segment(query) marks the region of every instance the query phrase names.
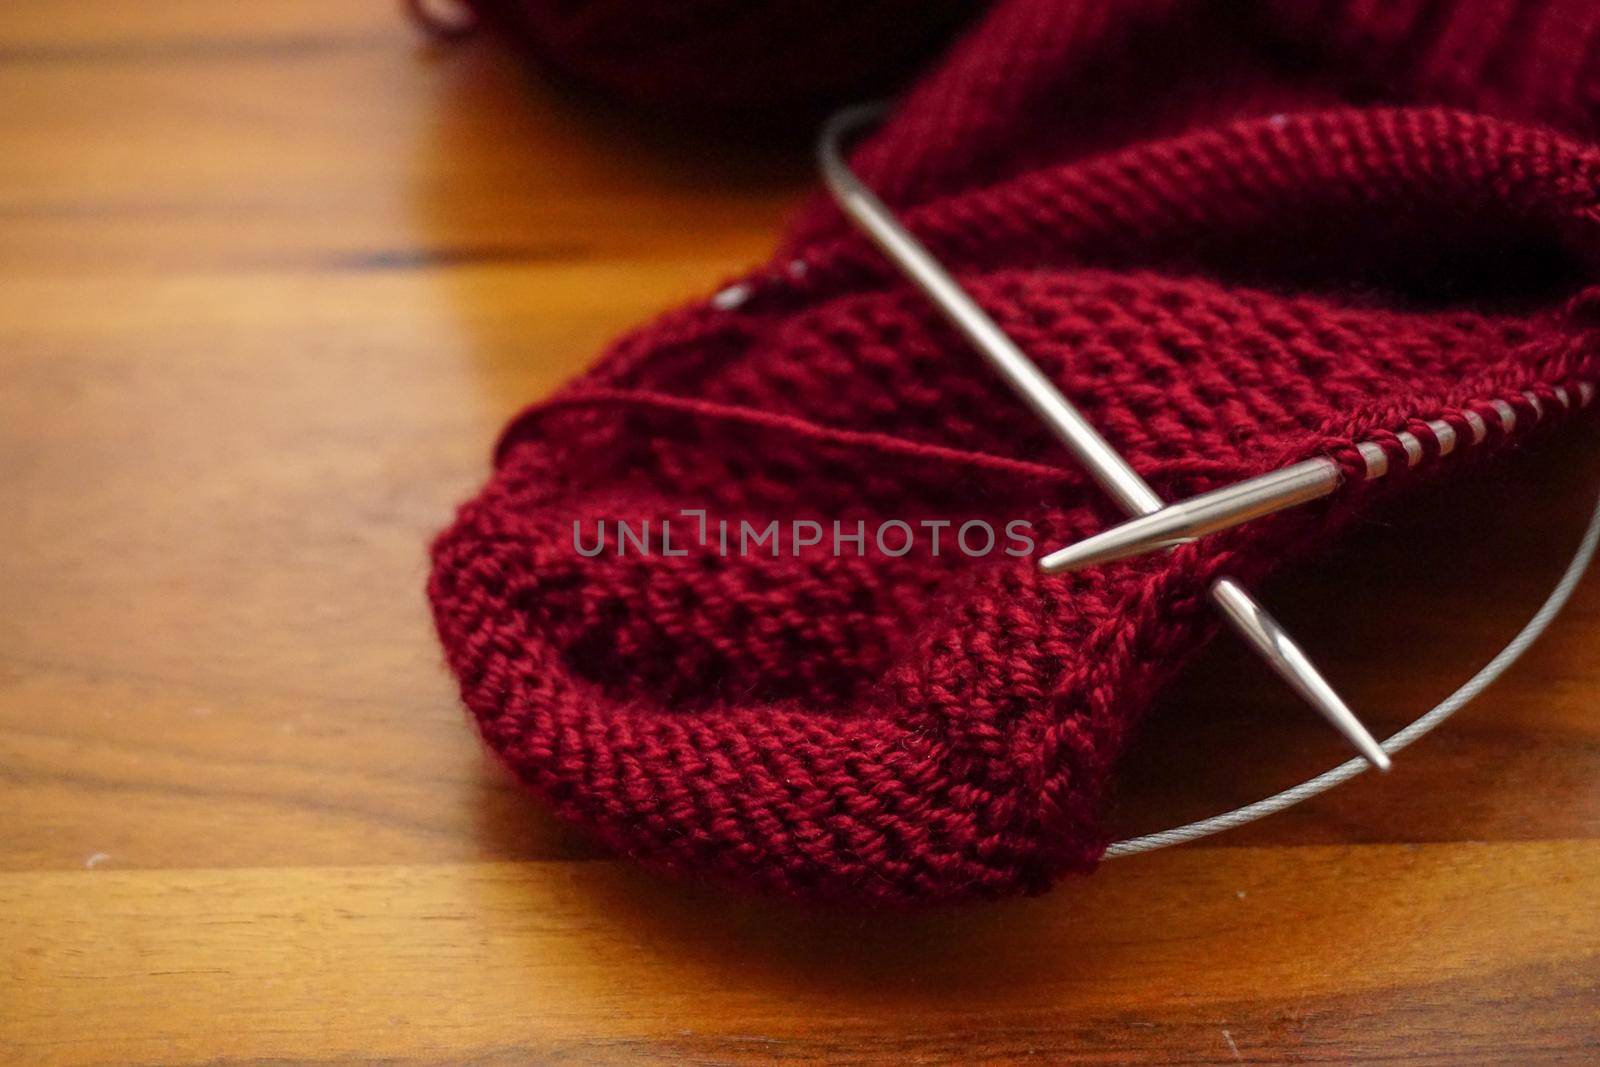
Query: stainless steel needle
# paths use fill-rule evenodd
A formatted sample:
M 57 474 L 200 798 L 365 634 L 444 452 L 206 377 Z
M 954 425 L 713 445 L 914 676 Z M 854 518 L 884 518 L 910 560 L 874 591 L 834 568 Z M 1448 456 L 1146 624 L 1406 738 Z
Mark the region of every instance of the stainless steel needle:
M 825 126 L 819 142 L 819 160 L 823 179 L 841 208 L 935 305 L 948 321 L 990 362 L 1022 400 L 1037 413 L 1117 504 L 1133 518 L 1162 511 L 1164 502 L 972 298 L 846 165 L 839 145 L 848 130 L 873 122 L 882 110 L 875 106 L 842 111 Z M 1388 755 L 1275 620 L 1231 578 L 1219 578 L 1208 591 L 1215 606 L 1268 664 L 1314 707 L 1379 771 L 1390 769 Z
M 1063 573 L 1171 547 L 1331 494 L 1342 482 L 1341 469 L 1330 459 L 1316 458 L 1208 492 L 1136 518 L 1053 552 L 1041 560 L 1041 568 L 1048 573 Z

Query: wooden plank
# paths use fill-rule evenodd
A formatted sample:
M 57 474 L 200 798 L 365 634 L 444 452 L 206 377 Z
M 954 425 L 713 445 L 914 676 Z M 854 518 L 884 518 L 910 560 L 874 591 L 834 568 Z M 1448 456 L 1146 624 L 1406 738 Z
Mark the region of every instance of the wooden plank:
M 688 138 L 561 94 L 534 91 L 520 65 L 479 41 L 438 57 L 394 9 L 360 4 L 323 5 L 275 0 L 253 6 L 248 21 L 202 3 L 164 4 L 159 18 L 142 5 L 121 3 L 24 4 L 0 23 L 0 97 L 9 103 L 0 131 L 0 210 L 8 235 L 0 250 L 0 273 L 139 271 L 161 268 L 291 267 L 352 270 L 480 261 L 580 262 L 604 257 L 691 256 L 713 268 L 707 281 L 760 258 L 805 174 L 806 162 L 795 150 L 745 149 L 710 136 Z
M 1291 1044 L 1313 1058 L 1437 1062 L 1484 1058 L 1518 1061 L 1541 1052 L 1593 1053 L 1600 1036 L 1592 1006 L 1600 976 L 1600 911 L 1592 907 L 1600 844 L 1583 842 L 1403 847 L 1193 850 L 1119 863 L 1052 898 L 920 915 L 857 918 L 726 899 L 711 891 L 673 888 L 614 863 L 0 874 L 0 942 L 13 983 L 3 1046 L 16 1062 L 235 1063 L 292 1062 L 652 1062 L 669 1055 L 701 1062 L 982 1062 L 1078 1053 L 1102 1062 L 1227 1062 L 1252 1059 Z M 1529 906 L 1528 885 L 1541 886 L 1538 907 Z

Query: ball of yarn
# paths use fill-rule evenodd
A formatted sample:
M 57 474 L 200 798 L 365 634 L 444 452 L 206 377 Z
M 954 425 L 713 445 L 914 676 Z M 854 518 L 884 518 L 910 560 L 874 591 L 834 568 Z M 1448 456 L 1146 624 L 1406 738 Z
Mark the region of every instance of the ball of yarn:
M 804 112 L 857 95 L 881 93 L 897 82 L 978 5 L 969 0 L 680 0 L 676 2 L 641 2 L 637 0 L 468 0 L 486 26 L 498 31 L 547 66 L 625 100 L 659 110 L 727 112 Z

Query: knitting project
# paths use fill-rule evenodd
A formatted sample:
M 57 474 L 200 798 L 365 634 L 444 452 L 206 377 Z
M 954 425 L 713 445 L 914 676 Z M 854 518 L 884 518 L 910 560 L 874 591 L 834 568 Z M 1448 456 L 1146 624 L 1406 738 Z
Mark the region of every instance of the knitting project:
M 638 860 L 792 896 L 903 905 L 1036 892 L 1095 865 L 1107 842 L 1099 817 L 1115 762 L 1140 715 L 1214 630 L 1204 592 L 1224 572 L 1249 584 L 1335 535 L 1380 496 L 1502 450 L 1569 409 L 1599 376 L 1600 148 L 1600 10 L 1587 0 L 1478 3 L 1259 3 L 1007 0 L 992 7 L 855 154 L 852 164 L 1161 495 L 1174 500 L 1325 453 L 1353 474 L 1335 497 L 1162 553 L 1053 578 L 1004 551 L 977 556 L 920 538 L 906 555 L 867 550 L 720 551 L 716 522 L 856 524 L 1027 520 L 1040 553 L 1097 532 L 1121 517 L 1041 425 L 900 277 L 819 198 L 802 212 L 770 265 L 617 341 L 591 371 L 515 419 L 498 443 L 492 479 L 435 543 L 429 593 L 447 658 L 486 742 L 555 811 Z M 620 520 L 650 540 L 586 556 L 598 524 Z M 1361 441 L 1382 443 L 1397 474 L 1364 483 Z M 1440 457 L 1428 420 L 1449 423 L 1469 446 Z M 683 509 L 701 509 L 713 528 L 701 539 Z M 1409 457 L 1393 435 L 1406 429 L 1425 445 Z

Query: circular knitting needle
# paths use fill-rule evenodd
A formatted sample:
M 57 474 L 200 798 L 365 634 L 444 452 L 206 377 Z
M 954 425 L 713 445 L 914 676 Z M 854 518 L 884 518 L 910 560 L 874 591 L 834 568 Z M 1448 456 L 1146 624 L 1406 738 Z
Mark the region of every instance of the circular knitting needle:
M 1062 393 L 848 167 L 839 146 L 846 132 L 875 121 L 883 111 L 877 104 L 838 112 L 825 126 L 819 140 L 818 157 L 824 182 L 843 211 L 994 367 L 1013 390 L 1044 421 L 1098 483 L 1130 517 L 1146 516 L 1163 510 L 1165 503 Z M 1279 624 L 1231 578 L 1215 579 L 1209 591 L 1213 604 L 1268 664 L 1337 729 L 1379 771 L 1391 767 L 1390 758 Z

